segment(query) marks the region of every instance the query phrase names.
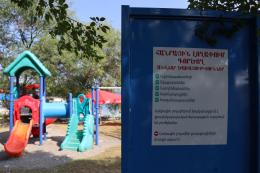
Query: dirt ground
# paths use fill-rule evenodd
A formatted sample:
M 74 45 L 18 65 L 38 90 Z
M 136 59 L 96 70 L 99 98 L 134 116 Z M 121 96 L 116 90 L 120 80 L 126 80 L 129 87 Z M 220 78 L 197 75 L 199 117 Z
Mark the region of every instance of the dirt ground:
M 93 149 L 83 152 L 78 152 L 66 150 L 62 152 L 59 147 L 63 140 L 66 134 L 67 124 L 52 124 L 47 127 L 48 135 L 48 139 L 44 142 L 42 146 L 39 146 L 39 142 L 38 139 L 33 139 L 31 138 L 22 156 L 18 158 L 9 158 L 4 151 L 3 145 L 6 141 L 8 137 L 8 128 L 0 128 L 0 172 L 21 172 L 25 171 L 34 172 L 54 172 L 68 172 L 73 173 L 73 171 L 68 171 L 73 168 L 74 168 L 79 172 L 78 168 L 86 169 L 88 165 L 92 165 L 90 172 L 97 173 L 99 172 L 98 168 L 95 172 L 95 168 L 93 168 L 93 164 L 103 169 L 107 169 L 109 171 L 120 172 L 121 164 L 121 124 L 117 122 L 107 122 L 100 126 L 99 146 L 94 145 Z

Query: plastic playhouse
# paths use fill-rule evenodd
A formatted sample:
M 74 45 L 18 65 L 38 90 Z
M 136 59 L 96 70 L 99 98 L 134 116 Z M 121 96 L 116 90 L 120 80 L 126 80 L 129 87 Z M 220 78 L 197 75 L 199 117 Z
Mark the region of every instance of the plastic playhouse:
M 46 139 L 46 126 L 54 121 L 58 118 L 70 118 L 65 139 L 61 145 L 61 149 L 65 149 L 79 151 L 83 151 L 92 148 L 94 139 L 94 116 L 90 113 L 91 103 L 90 99 L 87 99 L 83 93 L 74 98 L 69 93 L 68 102 L 54 102 L 50 103 L 46 102 L 46 87 L 45 78 L 51 76 L 51 74 L 47 68 L 43 65 L 35 55 L 28 51 L 25 51 L 17 57 L 9 66 L 4 69 L 4 74 L 8 75 L 10 80 L 10 85 L 9 94 L 1 95 L 1 100 L 10 100 L 10 109 L 9 113 L 10 117 L 10 135 L 4 147 L 6 152 L 9 156 L 20 156 L 25 148 L 32 133 L 34 137 L 39 137 L 40 145 L 42 144 L 44 139 Z M 34 70 L 38 75 L 40 79 L 40 83 L 25 87 L 26 93 L 21 93 L 21 87 L 19 84 L 19 79 L 22 73 L 27 70 Z M 83 123 L 83 130 L 78 130 L 79 123 Z M 17 84 L 14 86 L 15 79 Z

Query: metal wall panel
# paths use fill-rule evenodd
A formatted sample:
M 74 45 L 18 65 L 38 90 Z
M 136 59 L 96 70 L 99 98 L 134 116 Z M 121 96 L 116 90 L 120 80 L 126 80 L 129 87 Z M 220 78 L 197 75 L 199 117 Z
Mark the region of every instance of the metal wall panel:
M 250 173 L 257 173 L 257 153 L 258 149 L 257 145 L 258 96 L 258 68 L 256 34 L 256 18 L 252 17 L 241 17 L 241 15 L 234 13 L 208 12 L 202 12 L 186 10 L 164 9 L 132 8 L 123 5 L 122 10 L 122 99 L 122 173 L 156 173 L 160 172 L 185 173 Z M 153 47 L 178 47 L 193 48 L 228 49 L 228 114 L 227 145 L 186 145 L 152 146 L 151 142 L 152 126 L 152 105 L 153 73 Z M 196 29 L 202 22 L 210 22 L 212 27 L 218 26 L 220 22 L 230 25 L 237 19 L 243 21 L 244 25 L 229 38 L 218 36 L 216 45 L 211 46 L 205 41 L 199 38 L 195 34 Z

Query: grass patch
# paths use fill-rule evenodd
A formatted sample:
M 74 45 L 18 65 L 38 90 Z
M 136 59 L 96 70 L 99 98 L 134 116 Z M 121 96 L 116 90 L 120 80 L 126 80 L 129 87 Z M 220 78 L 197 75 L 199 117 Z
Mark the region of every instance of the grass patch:
M 100 126 L 100 133 L 106 135 L 106 136 L 110 136 L 116 138 L 121 139 L 121 123 L 115 122 L 111 122 L 107 121 L 109 122 L 105 122 L 101 125 Z

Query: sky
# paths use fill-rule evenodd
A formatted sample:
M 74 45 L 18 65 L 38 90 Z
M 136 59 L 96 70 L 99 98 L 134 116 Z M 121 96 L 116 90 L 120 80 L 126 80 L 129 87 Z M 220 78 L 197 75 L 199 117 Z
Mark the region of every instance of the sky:
M 71 10 L 75 12 L 76 17 L 82 22 L 86 22 L 90 21 L 88 17 L 105 17 L 107 22 L 117 29 L 120 30 L 121 26 L 121 5 L 128 5 L 131 7 L 146 7 L 167 8 L 187 8 L 188 5 L 187 0 L 74 0 L 70 2 Z

